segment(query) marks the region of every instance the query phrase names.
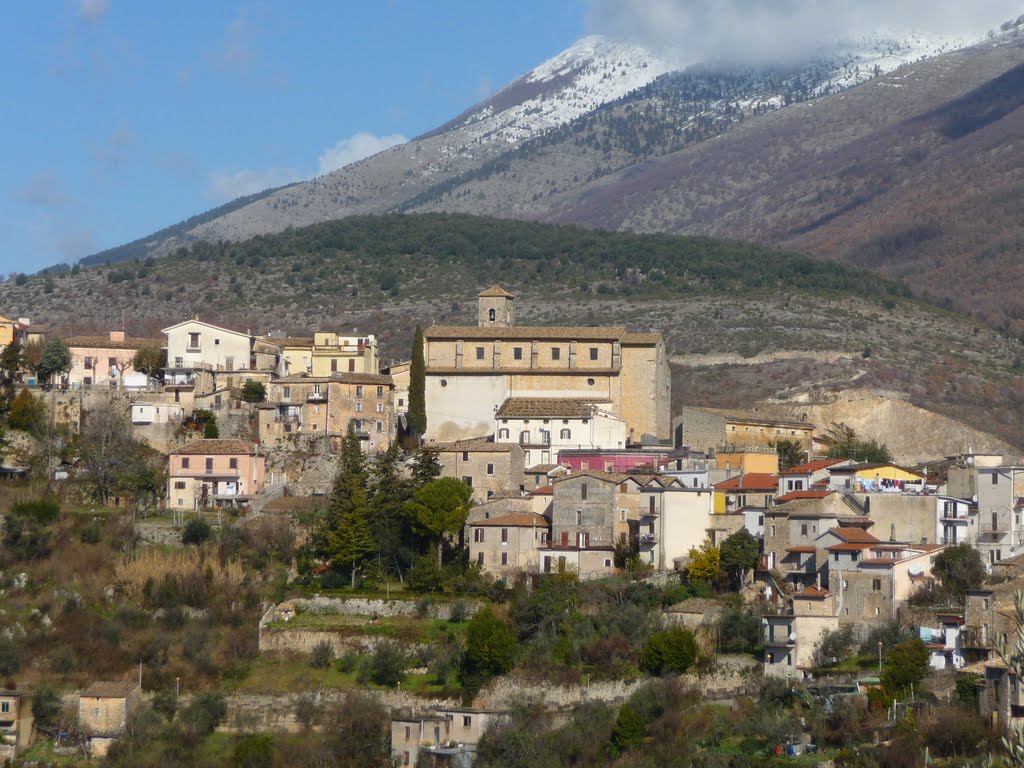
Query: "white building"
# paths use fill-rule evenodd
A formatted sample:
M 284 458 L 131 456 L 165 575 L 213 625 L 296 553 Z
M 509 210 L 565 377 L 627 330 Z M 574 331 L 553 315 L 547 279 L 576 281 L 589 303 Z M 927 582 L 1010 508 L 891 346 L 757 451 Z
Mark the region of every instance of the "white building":
M 954 545 L 966 543 L 973 546 L 977 543 L 978 529 L 978 508 L 971 501 L 950 496 L 935 496 L 936 510 L 936 541 L 943 544 Z
M 526 452 L 526 466 L 537 464 L 550 464 L 561 450 L 623 448 L 626 444 L 626 423 L 609 411 L 602 409 L 599 404 L 580 399 L 511 397 L 506 399 L 495 413 L 494 442 L 507 443 L 519 443 Z
M 688 488 L 677 484 L 652 481 L 640 489 L 644 499 L 639 527 L 640 557 L 659 570 L 675 570 L 677 560 L 688 557 L 690 549 L 698 549 L 709 536 L 709 530 L 715 522 L 721 522 L 726 516 L 713 516 L 713 490 L 706 488 Z

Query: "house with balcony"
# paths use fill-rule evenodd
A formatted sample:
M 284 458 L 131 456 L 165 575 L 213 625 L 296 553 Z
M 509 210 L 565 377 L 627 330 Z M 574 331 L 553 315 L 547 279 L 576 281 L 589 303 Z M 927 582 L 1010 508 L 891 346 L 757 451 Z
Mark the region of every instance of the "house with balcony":
M 1003 560 L 1021 553 L 1024 542 L 1024 530 L 1021 519 L 1024 512 L 1024 466 L 1005 465 L 1001 466 L 980 466 L 976 468 L 977 505 L 978 509 L 977 541 L 976 545 L 989 567 Z
M 553 398 L 509 397 L 501 404 L 495 414 L 494 442 L 517 442 L 524 448 L 527 465 L 560 462 L 559 453 L 571 449 L 624 448 L 626 439 L 626 423 L 597 403 L 579 399 Z
M 951 496 L 941 495 L 934 497 L 936 513 L 935 517 L 936 527 L 935 541 L 948 545 L 968 544 L 975 546 L 977 542 L 978 532 L 978 508 L 977 504 L 967 499 L 962 499 Z
M 172 509 L 193 510 L 222 507 L 239 508 L 250 506 L 257 494 L 263 492 L 266 475 L 266 459 L 257 445 L 244 440 L 232 439 L 196 439 L 170 452 L 168 459 L 167 506 Z
M 839 619 L 836 614 L 836 601 L 834 593 L 816 584 L 810 584 L 791 595 L 792 601 L 792 612 L 765 615 L 762 620 L 762 643 L 764 647 L 763 671 L 766 676 L 794 679 L 810 679 L 814 666 L 813 651 L 825 633 L 837 630 L 839 626 Z
M 390 377 L 380 374 L 358 373 L 335 373 L 325 377 L 291 376 L 271 380 L 266 384 L 267 398 L 259 407 L 259 434 L 261 443 L 270 446 L 289 446 L 300 436 L 322 437 L 332 449 L 338 448 L 351 423 L 366 452 L 373 454 L 387 449 L 395 436 L 397 427 L 394 409 L 394 387 Z
M 848 463 L 828 467 L 829 487 L 833 490 L 852 493 L 900 493 L 906 491 L 923 492 L 926 478 L 922 473 L 890 463 L 877 463 L 859 464 Z
M 964 623 L 963 615 L 951 614 L 936 614 L 934 623 L 929 626 L 921 626 L 917 627 L 917 633 L 920 638 L 927 646 L 930 654 L 929 665 L 932 669 L 939 671 L 946 670 L 961 670 L 966 664 L 961 645 L 961 630 Z
M 317 331 L 310 337 L 289 337 L 273 334 L 260 338 L 281 348 L 288 376 L 307 375 L 315 377 L 326 377 L 336 373 L 379 374 L 378 346 L 375 336 L 354 334 L 350 336 L 331 331 Z
M 717 515 L 735 512 L 745 507 L 753 507 L 767 509 L 773 506 L 779 483 L 778 475 L 773 473 L 741 473 L 714 485 L 715 500 L 713 509 Z
M 823 486 L 827 488 L 830 475 L 828 470 L 833 467 L 840 467 L 850 464 L 850 460 L 840 459 L 821 459 L 803 463 L 778 472 L 778 495 L 781 496 L 795 492 L 806 492 L 816 490 L 820 490 Z
M 677 479 L 660 477 L 650 478 L 640 489 L 640 495 L 644 502 L 641 506 L 638 539 L 640 557 L 658 570 L 681 570 L 688 561 L 690 549 L 699 549 L 707 539 L 716 545 L 728 535 L 744 526 L 743 516 L 713 514 L 713 492 L 708 488 L 683 486 Z M 720 531 L 719 526 L 726 519 L 734 525 L 732 531 Z

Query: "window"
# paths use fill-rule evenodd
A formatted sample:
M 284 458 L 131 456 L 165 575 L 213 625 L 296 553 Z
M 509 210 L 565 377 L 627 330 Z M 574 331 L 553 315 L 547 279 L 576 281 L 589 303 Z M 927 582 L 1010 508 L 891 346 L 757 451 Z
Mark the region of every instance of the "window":
M 404 398 L 399 398 L 398 403 L 399 407 L 404 407 Z
M 839 562 L 839 557 L 840 557 L 838 552 L 834 552 L 833 555 L 833 561 L 837 563 Z
M 359 385 L 356 388 L 356 397 L 359 398 L 363 397 L 363 386 Z
M 113 369 L 118 368 L 117 359 L 111 356 L 108 360 L 108 369 Z
M 472 719 L 471 716 L 465 715 L 463 717 L 463 726 L 466 727 L 470 727 L 472 723 Z
M 212 472 L 213 468 L 213 458 L 205 458 L 205 468 L 207 472 Z
M 499 439 L 508 439 L 510 434 L 508 428 L 500 428 L 498 434 Z
M 225 370 L 234 370 L 234 360 L 233 356 L 227 356 L 225 359 Z
M 195 350 L 200 348 L 200 333 L 189 333 L 189 342 L 188 344 L 189 348 Z
M 488 463 L 486 469 L 486 474 L 489 475 L 494 475 L 494 464 L 492 463 Z
M 229 461 L 229 468 L 232 469 L 237 469 L 238 467 L 238 459 L 236 458 L 230 458 Z
M 513 358 L 516 360 L 523 360 L 523 347 L 513 347 Z
M 408 740 L 411 738 L 411 730 L 410 726 L 405 726 L 405 739 Z M 405 753 L 407 757 L 409 753 Z
M 316 395 L 320 395 L 321 393 L 321 385 L 319 384 L 314 384 L 313 387 L 313 394 Z
M 582 512 L 578 510 L 576 512 L 576 525 L 582 525 Z
M 462 479 L 465 484 L 471 488 L 473 487 L 473 480 L 471 476 L 463 476 Z
M 597 347 L 590 347 L 589 352 L 589 357 L 591 361 L 598 361 L 599 351 Z
M 558 346 L 551 349 L 551 359 L 555 361 L 560 360 L 560 356 L 561 350 Z
M 348 368 L 349 372 L 355 372 L 355 366 L 356 362 L 354 358 L 350 358 L 348 362 Z
M 997 485 L 999 481 L 998 478 L 998 474 L 997 472 L 993 472 L 991 476 L 991 481 L 993 485 Z
M 474 543 L 482 543 L 485 539 L 485 530 L 482 528 L 474 528 Z
M 93 370 L 94 366 L 94 362 L 92 357 L 87 356 L 84 360 L 84 366 L 85 370 Z
M 491 323 L 496 321 L 496 309 L 492 308 L 488 310 L 488 319 Z
M 508 528 L 501 528 L 501 544 L 507 544 L 509 540 L 508 532 Z
M 183 481 L 175 481 L 174 486 L 175 490 L 184 490 L 187 484 Z
M 480 566 L 484 565 L 484 554 L 483 552 L 479 552 L 477 556 L 477 562 Z
M 10 713 L 10 701 L 5 701 L 0 704 L 0 712 L 6 713 Z
M 188 469 L 190 466 L 190 461 L 189 457 L 183 457 L 182 459 L 182 463 L 181 465 L 183 469 Z
M 649 513 L 653 515 L 656 511 L 656 499 L 652 494 L 649 498 Z
M 803 536 L 807 536 L 808 532 L 808 525 L 806 524 L 802 524 L 801 527 L 801 535 Z
M 484 360 L 485 356 L 485 347 L 476 347 L 476 360 Z
M 282 395 L 283 399 L 290 399 L 290 387 L 286 386 L 284 386 L 282 391 Z
M 560 439 L 566 440 L 571 439 L 571 429 L 565 428 L 560 430 Z
M 330 369 L 332 373 L 338 371 L 338 361 L 335 357 L 330 360 L 331 364 Z
M 380 398 L 384 396 L 384 387 L 382 386 L 378 386 L 377 389 L 377 397 Z
M 376 430 L 379 434 L 383 432 L 383 426 L 384 426 L 382 421 L 378 420 L 376 423 Z
M 581 486 L 581 500 L 587 500 L 588 496 L 588 487 L 586 483 L 582 483 Z
M 610 568 L 612 564 L 612 560 L 608 558 L 607 557 L 604 561 L 604 567 L 609 568 Z
M 383 413 L 384 409 L 384 407 L 383 403 L 378 402 L 376 405 L 376 412 L 379 413 Z
M 508 556 L 507 552 L 502 552 L 501 555 L 501 565 L 504 565 L 503 566 L 508 564 Z
M 468 461 L 469 459 L 469 453 L 468 451 L 464 451 L 463 453 L 462 451 L 462 461 Z
M 876 592 L 881 592 L 881 579 L 875 578 L 872 582 L 872 590 Z
M 358 400 L 355 404 L 355 412 L 362 412 L 362 402 Z

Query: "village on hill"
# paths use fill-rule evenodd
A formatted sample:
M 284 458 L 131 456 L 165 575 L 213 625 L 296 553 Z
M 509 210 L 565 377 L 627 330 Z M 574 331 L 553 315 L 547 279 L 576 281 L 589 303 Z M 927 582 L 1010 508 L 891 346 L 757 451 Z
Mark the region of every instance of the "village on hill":
M 26 320 L 0 319 L 4 431 L 0 489 L 5 498 L 0 573 L 0 760 L 105 758 L 112 765 L 139 765 L 148 749 L 218 749 L 215 734 L 230 734 L 235 765 L 264 765 L 287 744 L 294 765 L 526 765 L 571 743 L 582 764 L 690 749 L 704 765 L 775 765 L 725 761 L 728 755 L 839 766 L 894 765 L 923 749 L 943 759 L 986 754 L 1021 722 L 1024 621 L 1024 460 L 964 450 L 909 467 L 895 462 L 882 439 L 862 436 L 845 424 L 690 406 L 673 411 L 669 364 L 662 334 L 621 326 L 528 326 L 515 323 L 516 296 L 496 284 L 478 294 L 478 324 L 419 328 L 408 361 L 385 365 L 373 333 L 318 330 L 303 338 L 226 328 L 192 317 L 168 326 L 159 338 L 135 338 L 123 330 L 66 338 Z M 811 753 L 831 762 L 799 762 Z

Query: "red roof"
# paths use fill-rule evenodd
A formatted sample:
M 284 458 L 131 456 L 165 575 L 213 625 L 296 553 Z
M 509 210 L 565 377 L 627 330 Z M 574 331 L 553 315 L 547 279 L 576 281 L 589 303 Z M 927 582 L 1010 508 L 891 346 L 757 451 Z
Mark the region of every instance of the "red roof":
M 770 473 L 744 473 L 728 479 L 713 486 L 715 490 L 724 491 L 775 491 L 778 487 L 778 475 Z
M 835 535 L 845 542 L 850 543 L 854 542 L 875 544 L 880 543 L 878 539 L 862 528 L 854 527 L 832 527 L 829 532 Z
M 813 546 L 795 546 L 786 548 L 785 552 L 796 553 L 812 553 L 816 552 L 816 548 Z
M 798 491 L 791 491 L 775 498 L 776 503 L 784 503 L 795 500 L 824 498 L 834 492 L 830 490 L 826 491 L 822 490 L 800 490 Z
M 861 542 L 857 543 L 843 543 L 827 547 L 828 551 L 834 552 L 851 551 L 861 551 L 871 549 L 872 544 L 868 542 Z
M 797 465 L 779 473 L 782 475 L 808 474 L 842 463 L 846 460 L 840 459 L 821 459 Z
M 553 485 L 546 485 L 534 489 L 531 495 L 537 496 L 544 495 L 553 495 Z
M 823 598 L 828 596 L 832 593 L 825 589 L 815 585 L 809 585 L 799 592 L 793 594 L 794 597 L 818 598 Z

